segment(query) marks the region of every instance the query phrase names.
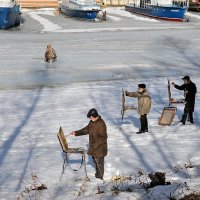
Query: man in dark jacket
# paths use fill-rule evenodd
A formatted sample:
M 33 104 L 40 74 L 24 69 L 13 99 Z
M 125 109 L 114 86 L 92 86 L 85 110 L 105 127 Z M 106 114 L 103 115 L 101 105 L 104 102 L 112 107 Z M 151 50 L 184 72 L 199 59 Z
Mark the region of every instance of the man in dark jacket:
M 186 120 L 189 114 L 189 117 L 190 123 L 193 123 L 193 115 L 195 103 L 195 97 L 197 90 L 196 85 L 191 81 L 189 76 L 186 76 L 181 79 L 184 81 L 184 84 L 180 86 L 175 84 L 173 81 L 172 83 L 176 89 L 180 90 L 184 90 L 185 102 L 185 106 L 184 111 L 181 122 L 182 122 L 183 125 L 185 125 Z
M 105 123 L 101 117 L 98 113 L 97 110 L 93 108 L 88 112 L 87 116 L 90 120 L 89 124 L 85 127 L 77 131 L 73 131 L 72 130 L 71 135 L 78 136 L 80 136 L 89 134 L 89 146 L 88 155 L 92 156 L 94 162 L 96 167 L 96 172 L 95 177 L 101 179 L 103 179 L 104 171 L 104 158 L 107 154 L 107 128 Z

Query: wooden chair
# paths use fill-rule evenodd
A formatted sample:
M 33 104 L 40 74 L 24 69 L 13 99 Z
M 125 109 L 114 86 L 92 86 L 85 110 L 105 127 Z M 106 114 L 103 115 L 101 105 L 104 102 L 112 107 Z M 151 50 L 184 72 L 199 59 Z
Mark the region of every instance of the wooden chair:
M 59 132 L 57 134 L 58 139 L 60 143 L 64 156 L 63 161 L 63 165 L 60 180 L 61 178 L 64 173 L 65 168 L 67 164 L 68 164 L 70 168 L 74 171 L 78 171 L 82 166 L 83 164 L 84 166 L 86 178 L 88 178 L 87 175 L 86 167 L 85 154 L 84 149 L 82 147 L 76 148 L 69 148 L 68 145 L 67 140 L 61 127 L 60 126 Z M 73 153 L 79 154 L 83 157 L 82 158 L 81 164 L 79 169 L 72 169 L 69 162 L 69 155 Z
M 184 103 L 184 99 L 176 99 L 172 98 L 171 89 L 170 81 L 168 78 L 168 99 L 169 103 L 168 107 L 164 107 L 162 114 L 159 120 L 159 125 L 164 125 L 162 126 L 168 125 L 170 126 L 176 114 L 177 108 L 173 106 L 173 104 Z
M 168 78 L 168 92 L 169 106 L 170 107 L 174 104 L 183 103 L 186 101 L 183 99 L 176 99 L 172 98 L 171 89 L 170 81 Z M 184 95 L 185 97 L 185 94 Z
M 166 126 L 166 125 L 170 126 L 176 114 L 177 108 L 175 107 L 164 107 L 162 114 L 159 120 L 159 125 L 161 125 Z
M 126 102 L 126 98 L 125 91 L 122 87 L 122 103 L 121 118 L 121 126 L 123 121 L 125 111 L 130 110 L 138 110 L 138 107 L 133 105 L 127 105 Z

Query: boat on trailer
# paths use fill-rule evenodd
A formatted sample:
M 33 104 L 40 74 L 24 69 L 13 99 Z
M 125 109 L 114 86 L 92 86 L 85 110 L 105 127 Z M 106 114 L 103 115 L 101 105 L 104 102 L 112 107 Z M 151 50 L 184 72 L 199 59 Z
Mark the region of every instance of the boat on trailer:
M 97 16 L 98 13 L 101 9 L 99 5 L 97 4 L 95 0 L 62 0 L 62 2 L 60 6 L 61 12 L 66 15 L 72 17 L 77 17 L 86 19 L 90 20 L 94 20 Z
M 20 5 L 15 2 L 17 1 L 13 0 L 0 0 L 0 29 L 7 29 L 16 26 L 20 25 L 20 16 L 21 12 L 20 9 Z
M 189 6 L 189 1 L 187 0 L 130 0 L 125 6 L 125 10 L 134 13 L 144 15 L 150 17 L 157 18 L 165 20 L 178 21 L 183 21 L 187 20 L 185 16 Z

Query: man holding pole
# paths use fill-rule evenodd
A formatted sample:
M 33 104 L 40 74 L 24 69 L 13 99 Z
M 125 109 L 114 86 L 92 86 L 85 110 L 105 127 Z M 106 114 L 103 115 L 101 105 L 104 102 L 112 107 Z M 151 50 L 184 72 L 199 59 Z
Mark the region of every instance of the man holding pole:
M 77 131 L 72 131 L 69 135 L 80 136 L 89 134 L 89 146 L 88 155 L 92 156 L 94 162 L 96 167 L 96 171 L 95 176 L 96 178 L 103 179 L 104 171 L 104 158 L 107 154 L 107 128 L 105 123 L 94 107 L 93 109 L 89 110 L 87 116 L 90 120 L 89 124 L 85 127 Z

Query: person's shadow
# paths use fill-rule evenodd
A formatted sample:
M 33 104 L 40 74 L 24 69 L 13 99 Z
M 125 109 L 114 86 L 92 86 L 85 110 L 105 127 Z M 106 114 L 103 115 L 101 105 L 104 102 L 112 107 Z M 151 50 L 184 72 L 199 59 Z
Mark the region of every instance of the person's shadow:
M 133 124 L 134 127 L 136 127 L 140 128 L 140 124 L 139 115 L 138 117 L 132 116 L 127 114 L 127 116 L 125 113 L 124 118 L 121 125 L 122 126 L 126 124 L 126 125 L 131 124 Z

